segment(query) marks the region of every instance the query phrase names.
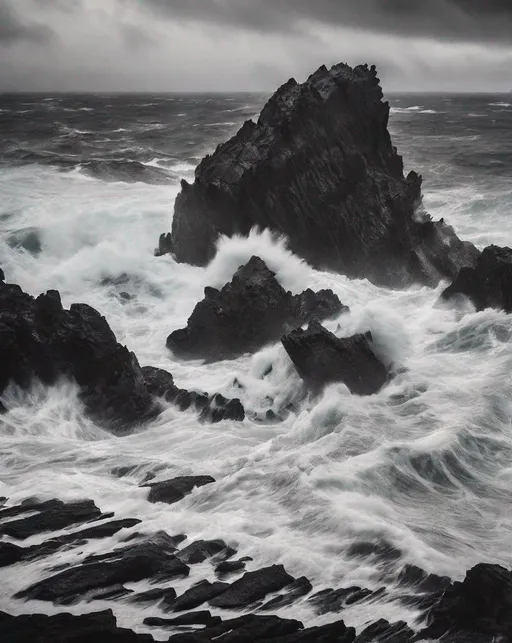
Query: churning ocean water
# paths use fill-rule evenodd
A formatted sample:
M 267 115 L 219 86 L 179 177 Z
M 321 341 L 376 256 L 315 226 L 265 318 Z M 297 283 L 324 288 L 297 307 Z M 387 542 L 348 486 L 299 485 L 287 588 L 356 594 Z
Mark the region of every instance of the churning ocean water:
M 372 589 L 385 585 L 378 552 L 385 552 L 390 567 L 411 563 L 458 580 L 470 566 L 483 561 L 512 565 L 512 316 L 492 309 L 477 313 L 468 305 L 461 309 L 436 304 L 443 286 L 395 291 L 313 269 L 286 249 L 286 241 L 257 231 L 247 239 L 220 239 L 216 258 L 204 269 L 153 256 L 161 232 L 169 230 L 180 178 L 191 180 L 199 160 L 235 132 L 245 119 L 256 116 L 267 97 L 256 94 L 213 95 L 31 96 L 0 96 L 0 264 L 8 280 L 34 295 L 52 288 L 60 290 L 64 305 L 85 301 L 103 313 L 120 341 L 134 351 L 142 364 L 169 369 L 180 387 L 240 397 L 248 415 L 246 421 L 206 425 L 198 422 L 197 413 L 170 408 L 152 424 L 127 437 L 115 438 L 84 417 L 73 385 L 67 382 L 48 390 L 34 384 L 29 394 L 10 388 L 1 400 L 11 412 L 0 418 L 0 494 L 16 502 L 35 495 L 42 499 L 93 499 L 103 511 L 143 519 L 145 532 L 186 533 L 190 539 L 222 538 L 254 561 L 254 568 L 281 562 L 294 577 L 306 575 L 317 588 L 358 585 Z M 340 336 L 371 330 L 381 357 L 400 368 L 400 375 L 375 396 L 357 398 L 342 384 L 330 386 L 318 399 L 302 397 L 299 377 L 279 343 L 236 360 L 209 364 L 176 361 L 164 346 L 168 333 L 183 326 L 206 286 L 222 287 L 254 253 L 263 258 L 288 290 L 331 288 L 352 312 L 325 325 Z M 481 248 L 492 243 L 512 246 L 512 95 L 391 95 L 390 131 L 407 167 L 424 175 L 424 203 L 434 218 L 444 217 L 461 236 Z M 164 480 L 179 475 L 213 475 L 218 484 L 201 488 L 176 505 L 150 504 L 138 483 L 149 472 Z M 2 569 L 0 607 L 16 614 L 24 609 L 12 594 L 45 575 L 45 563 L 39 561 Z M 348 607 L 343 616 L 347 624 L 358 626 L 378 616 L 395 620 L 414 617 L 402 605 L 384 600 L 381 605 Z M 144 609 L 121 603 L 110 604 L 125 626 L 140 626 Z M 311 624 L 336 620 L 336 615 L 317 617 L 303 604 L 281 612 Z M 294 410 L 281 424 L 265 424 L 260 418 L 291 403 Z M 113 543 L 87 543 L 85 551 L 110 551 Z M 60 554 L 59 563 L 75 561 L 81 550 Z M 363 558 L 353 555 L 360 545 L 376 555 Z M 124 478 L 112 474 L 118 467 L 133 467 Z M 58 611 L 47 604 L 36 603 L 35 612 Z M 91 611 L 80 604 L 71 611 Z

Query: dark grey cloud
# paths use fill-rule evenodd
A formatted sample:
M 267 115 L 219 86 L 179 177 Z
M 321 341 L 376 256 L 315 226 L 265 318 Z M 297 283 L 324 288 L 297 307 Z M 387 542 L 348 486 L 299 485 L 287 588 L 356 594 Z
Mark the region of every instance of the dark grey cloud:
M 0 46 L 8 46 L 13 45 L 19 42 L 29 42 L 43 44 L 50 42 L 53 36 L 53 32 L 49 26 L 36 23 L 31 21 L 30 18 L 22 17 L 17 11 L 14 4 L 7 0 L 0 0 Z
M 145 0 L 138 5 L 172 20 L 189 20 L 228 25 L 265 32 L 305 30 L 308 24 L 315 23 L 363 29 L 383 34 L 414 35 L 446 40 L 512 43 L 512 0 Z M 135 0 L 123 0 L 130 3 Z

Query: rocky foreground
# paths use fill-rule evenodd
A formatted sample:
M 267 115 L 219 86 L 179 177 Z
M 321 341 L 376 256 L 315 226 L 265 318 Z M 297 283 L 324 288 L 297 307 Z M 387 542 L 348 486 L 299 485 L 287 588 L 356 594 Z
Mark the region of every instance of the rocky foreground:
M 400 563 L 400 552 L 386 544 L 353 543 L 351 555 L 362 560 L 377 560 L 381 579 L 387 586 L 372 590 L 360 587 L 344 587 L 316 590 L 306 577 L 293 578 L 281 564 L 259 569 L 227 543 L 221 540 L 188 542 L 186 535 L 170 535 L 164 532 L 148 534 L 139 519 L 114 519 L 113 514 L 103 514 L 92 501 L 71 502 L 27 500 L 20 505 L 5 504 L 0 513 L 0 568 L 36 560 L 43 560 L 45 572 L 43 579 L 17 592 L 21 613 L 31 609 L 31 600 L 52 603 L 56 606 L 82 604 L 80 617 L 62 612 L 52 616 L 34 614 L 18 616 L 0 612 L 1 643 L 27 643 L 150 642 L 155 640 L 151 634 L 139 634 L 119 626 L 111 610 L 95 611 L 91 604 L 90 614 L 86 604 L 96 602 L 131 605 L 133 610 L 143 605 L 146 614 L 140 624 L 141 630 L 158 629 L 158 639 L 181 643 L 204 643 L 212 641 L 286 643 L 366 643 L 387 641 L 404 643 L 441 638 L 445 641 L 473 641 L 512 640 L 512 573 L 496 565 L 479 565 L 468 572 L 464 581 L 454 583 L 448 578 L 426 573 L 418 567 Z M 174 504 L 198 487 L 216 484 L 212 477 L 198 476 L 157 482 L 149 487 L 148 501 Z M 420 616 L 412 628 L 404 622 L 390 623 L 377 617 L 382 602 L 398 603 L 415 608 Z M 376 620 L 359 632 L 339 618 L 346 608 L 357 604 L 372 604 Z M 279 611 L 292 605 L 301 606 L 305 614 L 331 617 L 325 626 L 309 627 L 301 621 L 278 616 Z M 105 540 L 122 533 L 121 544 L 107 553 L 85 556 L 79 554 L 86 543 Z M 74 564 L 58 565 L 58 553 L 76 549 L 77 555 Z M 172 584 L 190 577 L 189 589 L 177 593 Z M 49 535 L 37 545 L 23 545 L 24 541 L 35 535 Z M 127 587 L 142 581 L 150 582 L 151 589 L 137 590 Z M 216 581 L 206 580 L 201 574 L 215 575 Z M 147 616 L 151 608 L 155 615 Z
M 362 65 L 356 67 L 340 64 L 329 69 L 321 67 L 301 85 L 292 79 L 278 89 L 262 110 L 257 122 L 247 121 L 236 135 L 203 159 L 196 170 L 194 184 L 182 181 L 182 190 L 176 200 L 171 234 L 161 235 L 158 254 L 171 252 L 178 261 L 204 266 L 213 258 L 218 235 L 248 234 L 253 226 L 286 234 L 291 250 L 314 266 L 390 286 L 403 286 L 416 282 L 434 285 L 444 278 L 453 279 L 461 267 L 474 265 L 479 253 L 472 244 L 461 241 L 444 221 L 434 222 L 421 208 L 421 177 L 413 171 L 404 177 L 402 158 L 393 146 L 388 132 L 389 104 L 385 103 L 375 68 Z
M 15 596 L 18 615 L 0 612 L 0 643 L 85 643 L 173 641 L 180 643 L 300 643 L 411 643 L 422 640 L 486 643 L 512 640 L 512 572 L 496 565 L 481 564 L 468 571 L 462 583 L 431 574 L 403 560 L 402 553 L 387 543 L 354 542 L 347 554 L 376 568 L 376 587 L 315 588 L 307 577 L 293 577 L 280 563 L 259 569 L 252 560 L 223 540 L 191 540 L 185 534 L 151 533 L 139 519 L 105 514 L 90 500 L 67 502 L 30 498 L 18 505 L 0 498 L 0 569 L 40 560 L 43 572 L 36 582 L 26 583 Z M 177 202 L 172 234 L 162 236 L 159 253 L 172 252 L 178 260 L 204 265 L 213 257 L 218 234 L 247 233 L 255 225 L 288 234 L 292 250 L 315 265 L 388 285 L 403 286 L 414 281 L 434 285 L 442 278 L 454 279 L 442 298 L 447 301 L 467 296 L 479 311 L 490 306 L 512 312 L 512 249 L 492 246 L 480 253 L 470 244 L 460 241 L 445 221 L 433 222 L 421 210 L 421 180 L 415 172 L 403 177 L 403 166 L 387 132 L 389 106 L 384 101 L 374 67 L 338 65 L 329 70 L 323 66 L 302 85 L 289 80 L 266 105 L 257 123 L 247 122 L 237 135 L 199 165 L 193 186 L 184 182 Z M 64 309 L 58 292 L 52 291 L 34 298 L 6 281 L 0 270 L 0 396 L 11 383 L 27 390 L 35 379 L 51 386 L 62 377 L 76 382 L 85 412 L 95 421 L 120 435 L 145 425 L 172 403 L 182 410 L 193 409 L 203 421 L 244 420 L 245 412 L 240 400 L 180 389 L 168 371 L 149 366 L 141 367 L 135 355 L 117 341 L 104 316 L 84 303 Z M 331 382 L 344 382 L 354 395 L 372 395 L 389 380 L 389 371 L 373 352 L 371 332 L 341 339 L 319 323 L 349 311 L 330 290 L 291 295 L 258 257 L 254 257 L 220 290 L 208 288 L 184 328 L 172 332 L 166 344 L 179 358 L 229 359 L 280 340 L 306 386 L 315 393 Z M 169 511 L 186 496 L 215 486 L 214 478 L 205 474 L 168 480 L 147 479 L 136 482 L 147 491 L 146 500 Z M 417 621 L 390 623 L 379 618 L 379 606 L 387 601 L 416 609 Z M 120 604 L 146 608 L 138 633 L 121 627 L 112 611 Z M 358 632 L 341 618 L 350 605 L 370 605 L 376 620 Z M 304 622 L 279 615 L 290 605 L 300 609 Z M 52 616 L 33 614 L 46 602 L 61 612 Z M 83 547 L 100 541 L 103 553 L 83 554 Z M 73 563 L 61 564 L 63 551 L 76 553 Z M 82 616 L 66 614 L 64 608 L 79 604 Z M 312 627 L 313 616 L 328 617 L 328 624 Z M 128 475 L 119 469 L 111 475 Z

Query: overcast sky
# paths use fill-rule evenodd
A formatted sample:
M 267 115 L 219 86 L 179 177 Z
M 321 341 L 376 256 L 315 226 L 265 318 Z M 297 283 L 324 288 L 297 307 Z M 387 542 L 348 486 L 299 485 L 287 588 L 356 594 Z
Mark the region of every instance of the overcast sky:
M 369 62 L 377 65 L 385 90 L 428 90 L 507 91 L 512 89 L 512 0 L 0 0 L 0 91 L 192 91 L 271 90 L 291 76 L 301 80 L 321 64 Z

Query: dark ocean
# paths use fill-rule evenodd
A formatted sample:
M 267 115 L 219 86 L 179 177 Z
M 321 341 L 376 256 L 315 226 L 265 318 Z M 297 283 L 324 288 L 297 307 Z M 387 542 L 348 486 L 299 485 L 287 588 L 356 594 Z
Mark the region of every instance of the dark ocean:
M 120 341 L 136 353 L 142 365 L 150 364 L 170 370 L 179 386 L 242 398 L 248 419 L 211 426 L 198 423 L 197 414 L 170 408 L 143 432 L 115 439 L 84 416 L 73 385 L 65 382 L 49 390 L 35 385 L 29 394 L 10 388 L 1 399 L 11 413 L 0 417 L 0 495 L 17 502 L 35 494 L 42 499 L 92 498 L 102 510 L 144 520 L 146 530 L 185 533 L 192 539 L 222 538 L 254 560 L 254 569 L 281 562 L 293 576 L 307 576 L 318 588 L 357 585 L 373 589 L 387 584 L 376 559 L 353 557 L 354 544 L 367 543 L 393 551 L 389 565 L 417 564 L 428 571 L 460 578 L 470 566 L 484 560 L 512 567 L 512 317 L 498 310 L 464 311 L 436 305 L 441 289 L 418 287 L 399 292 L 313 269 L 287 250 L 285 241 L 255 230 L 247 239 L 221 239 L 215 259 L 206 269 L 175 263 L 171 257 L 153 257 L 160 233 L 169 230 L 180 179 L 192 180 L 199 160 L 234 133 L 245 119 L 256 117 L 268 96 L 257 94 L 207 95 L 32 95 L 0 96 L 0 264 L 8 280 L 34 295 L 52 288 L 60 290 L 65 305 L 84 301 L 104 314 Z M 352 396 L 344 385 L 332 385 L 317 399 L 303 401 L 284 423 L 268 425 L 260 420 L 267 410 L 296 398 L 300 380 L 280 343 L 234 361 L 209 364 L 176 361 L 164 346 L 168 333 L 183 326 L 207 285 L 221 287 L 253 253 L 261 256 L 288 290 L 331 288 L 352 312 L 326 325 L 341 336 L 370 329 L 378 347 L 403 368 L 400 375 L 378 394 L 367 398 Z M 388 96 L 391 106 L 390 131 L 408 170 L 414 169 L 424 176 L 424 204 L 431 214 L 452 224 L 460 237 L 483 247 L 492 243 L 512 246 L 512 95 L 403 95 Z M 212 474 L 219 484 L 199 489 L 173 508 L 148 503 L 138 481 L 151 471 L 164 478 L 192 474 Z M 23 605 L 11 596 L 43 575 L 48 559 L 2 569 L 0 609 L 18 613 Z M 411 620 L 416 613 L 386 597 L 377 605 L 355 605 L 343 611 L 346 624 L 359 626 L 378 617 Z M 126 626 L 140 626 L 145 609 L 119 600 L 115 605 L 99 602 L 98 606 L 113 607 Z M 336 620 L 336 615 L 315 616 L 305 602 L 282 610 L 282 614 L 312 624 Z M 58 563 L 73 562 L 83 552 L 110 551 L 112 544 L 99 541 L 59 554 Z M 134 467 L 131 474 L 119 479 L 111 473 L 117 467 Z M 183 582 L 183 588 L 206 576 L 200 569 Z M 58 609 L 37 603 L 38 612 Z

